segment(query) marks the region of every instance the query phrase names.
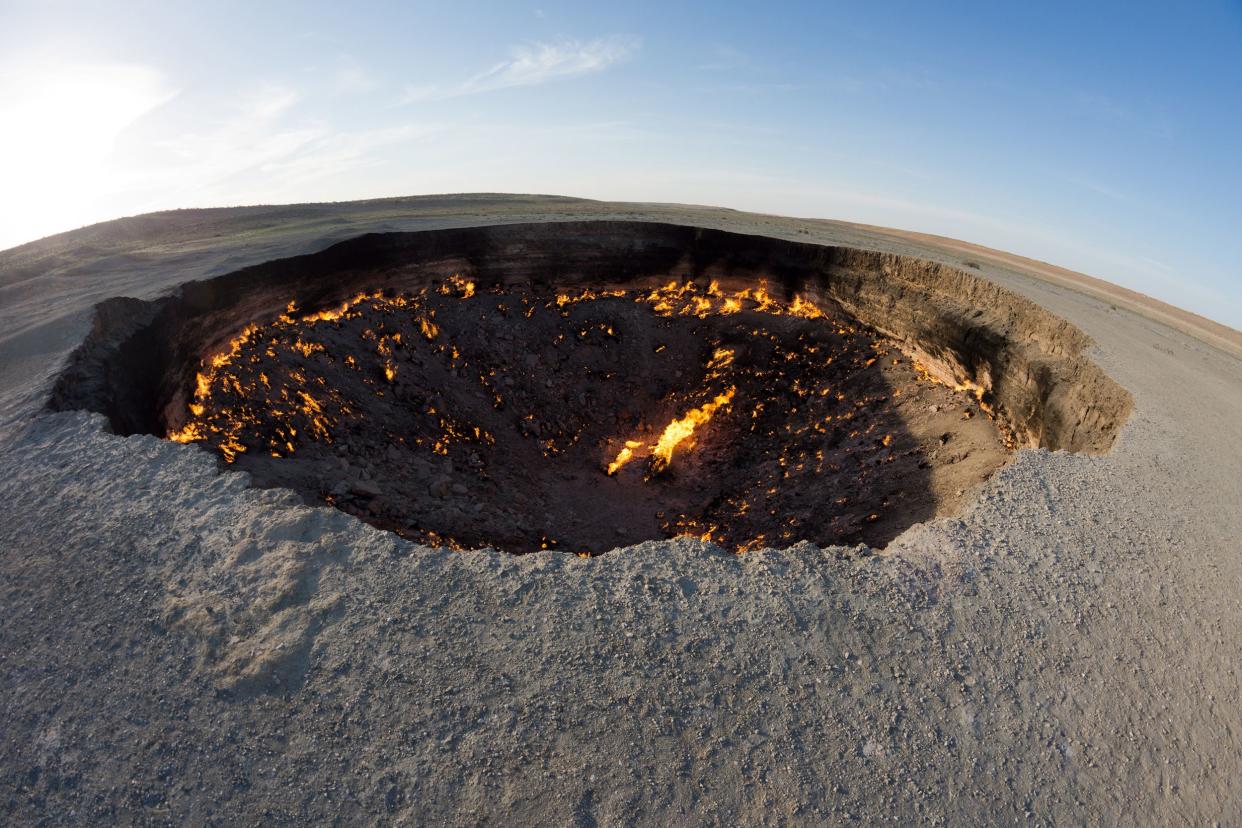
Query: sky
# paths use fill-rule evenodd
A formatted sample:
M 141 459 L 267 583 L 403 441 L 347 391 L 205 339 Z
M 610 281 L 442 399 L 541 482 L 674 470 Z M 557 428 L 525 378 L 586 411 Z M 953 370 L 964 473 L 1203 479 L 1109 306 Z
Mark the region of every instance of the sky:
M 777 214 L 841 219 L 945 235 L 1014 252 L 1098 276 L 1242 329 L 1242 2 L 838 3 L 577 3 L 367 2 L 79 2 L 0 0 L 0 249 L 102 220 L 170 208 L 340 200 L 444 192 L 535 192 L 607 199 L 708 204 Z

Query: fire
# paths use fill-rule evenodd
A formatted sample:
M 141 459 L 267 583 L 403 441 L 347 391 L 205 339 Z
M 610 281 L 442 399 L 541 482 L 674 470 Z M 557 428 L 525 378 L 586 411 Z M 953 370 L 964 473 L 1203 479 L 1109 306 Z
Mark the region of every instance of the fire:
M 643 444 L 639 441 L 626 441 L 624 446 L 617 455 L 615 459 L 607 466 L 607 473 L 609 476 L 613 475 L 623 466 L 633 458 L 633 450 L 640 447 Z
M 772 315 L 791 315 L 811 319 L 828 318 L 823 310 L 803 294 L 795 294 L 790 302 L 783 302 L 771 293 L 766 280 L 761 280 L 756 287 L 730 292 L 724 291 L 715 279 L 704 289 L 697 282 L 672 280 L 657 287 L 634 293 L 619 289 L 601 290 L 584 289 L 576 293 L 559 293 L 550 304 L 565 314 L 569 305 L 585 301 L 613 297 L 630 296 L 639 302 L 650 305 L 654 312 L 662 316 L 693 316 L 701 319 L 713 315 L 735 314 L 747 309 Z
M 775 300 L 767 291 L 767 285 L 766 281 L 761 281 L 759 287 L 754 291 L 753 298 L 757 305 L 756 310 L 779 315 L 780 311 L 780 306 Z
M 252 324 L 246 326 L 239 335 L 230 340 L 224 351 L 211 357 L 205 372 L 201 371 L 196 374 L 196 383 L 194 399 L 188 406 L 191 416 L 200 416 L 205 410 L 205 401 L 210 397 L 212 384 L 216 379 L 220 371 L 232 363 L 259 330 L 257 325 Z M 195 442 L 206 439 L 207 435 L 199 424 L 191 420 L 180 429 L 168 435 L 168 439 L 182 443 Z M 224 441 L 230 445 L 236 444 L 236 440 L 231 436 Z M 237 451 L 226 452 L 226 457 L 234 457 Z
M 320 322 L 334 322 L 360 315 L 363 302 L 391 310 L 408 308 L 410 300 L 401 296 L 385 299 L 381 291 L 359 293 L 337 306 L 296 317 L 297 303 L 291 301 L 265 330 L 254 324 L 248 325 L 219 352 L 205 359 L 196 375 L 193 396 L 187 406 L 190 419 L 180 428 L 169 433 L 168 439 L 181 443 L 212 442 L 228 464 L 248 449 L 242 437 L 259 424 L 264 415 L 249 405 L 229 406 L 215 411 L 207 404 L 217 391 L 226 391 L 241 397 L 257 390 L 259 383 L 267 391 L 276 390 L 266 373 L 259 373 L 255 388 L 242 386 L 235 371 L 246 351 L 261 347 L 268 358 L 275 358 L 278 336 L 302 326 L 312 327 Z M 296 413 L 306 417 L 312 437 L 330 442 L 334 421 L 313 397 L 300 388 L 283 386 L 278 389 L 282 405 L 266 415 L 286 420 Z M 324 345 L 298 334 L 281 346 L 305 359 L 327 353 Z M 288 438 L 269 438 L 267 452 L 273 456 L 282 456 L 280 452 L 293 453 L 295 449 L 292 439 L 299 431 L 286 421 L 283 427 L 275 430 Z M 400 343 L 400 334 L 380 340 L 377 350 L 384 359 L 384 371 L 390 382 L 395 378 L 396 366 L 391 359 L 391 341 Z M 351 410 L 334 391 L 327 391 L 336 411 L 347 414 Z M 306 384 L 306 376 L 299 368 L 288 372 L 288 378 L 299 386 Z M 433 322 L 423 319 L 423 333 L 432 339 L 439 331 Z M 473 295 L 473 284 L 462 281 L 457 287 L 462 294 Z M 265 333 L 261 344 L 259 338 L 261 329 Z M 354 367 L 351 356 L 345 363 Z M 255 356 L 245 358 L 254 362 Z
M 301 322 L 311 324 L 320 321 L 335 321 L 345 317 L 358 305 L 368 299 L 378 299 L 382 294 L 378 290 L 370 294 L 364 292 L 360 293 L 343 303 L 339 308 L 322 310 L 312 314 L 302 317 Z M 290 303 L 286 316 L 296 307 L 294 303 Z
M 198 423 L 191 421 L 181 429 L 168 435 L 168 439 L 180 443 L 187 443 L 194 442 L 206 439 L 206 435 L 202 431 Z
M 715 314 L 726 315 L 738 313 L 748 308 L 757 312 L 775 315 L 787 314 L 810 319 L 826 318 L 824 312 L 813 302 L 801 294 L 795 295 L 791 302 L 783 303 L 770 293 L 766 280 L 761 280 L 757 287 L 740 290 L 730 293 L 722 290 L 718 282 L 713 279 L 704 291 L 694 282 L 679 283 L 674 280 L 638 295 L 638 301 L 648 303 L 657 314 L 664 316 L 692 316 L 703 318 Z M 558 298 L 558 306 L 576 300 L 566 295 Z
M 466 299 L 472 298 L 475 294 L 476 290 L 476 285 L 472 280 L 468 280 L 457 274 L 455 274 L 449 277 L 448 281 L 439 287 L 439 293 L 446 296 L 453 295 L 455 292 L 459 298 Z
M 950 388 L 955 392 L 969 394 L 974 397 L 979 408 L 992 419 L 996 419 L 994 407 L 986 398 L 989 393 L 988 389 L 968 379 L 948 380 L 917 360 L 911 360 L 919 380 L 935 383 Z M 1008 447 L 1013 448 L 1016 444 L 1016 436 L 1002 428 L 1004 441 Z
M 789 312 L 794 315 L 809 319 L 816 319 L 824 317 L 824 313 L 814 304 L 806 300 L 800 295 L 796 295 L 789 307 Z
M 309 343 L 299 338 L 292 345 L 293 349 L 303 356 L 308 358 L 315 353 L 324 351 L 325 349 L 323 345 L 319 343 Z
M 729 406 L 737 389 L 731 386 L 727 391 L 716 396 L 711 402 L 690 411 L 683 417 L 673 421 L 667 426 L 657 442 L 652 448 L 652 456 L 651 463 L 652 471 L 658 473 L 668 468 L 671 464 L 674 450 L 694 433 L 697 427 L 710 421 L 717 410 Z
M 558 294 L 554 300 L 555 307 L 563 312 L 566 306 L 585 301 L 589 301 L 598 299 L 625 296 L 627 292 L 622 289 L 616 289 L 599 291 L 584 289 L 579 294 L 571 295 L 566 293 Z
M 649 465 L 651 473 L 659 473 L 667 469 L 671 462 L 674 449 L 691 435 L 697 427 L 709 421 L 717 410 L 730 404 L 736 391 L 736 386 L 732 386 L 706 404 L 690 411 L 683 417 L 672 421 L 665 429 L 658 441 L 648 447 Z M 734 350 L 724 347 L 717 347 L 708 361 L 706 379 L 710 381 L 722 379 L 735 357 Z M 643 446 L 642 442 L 631 440 L 626 443 L 606 469 L 607 475 L 612 476 L 621 468 L 635 458 L 635 450 Z
M 649 445 L 649 465 L 651 472 L 657 474 L 666 470 L 671 464 L 675 449 L 692 436 L 698 427 L 710 421 L 717 411 L 730 405 L 736 392 L 736 387 L 730 387 L 707 403 L 689 411 L 682 417 L 675 419 L 666 426 L 656 443 Z M 607 467 L 607 475 L 612 476 L 621 468 L 635 458 L 635 449 L 642 447 L 643 442 L 630 440 L 626 442 L 615 458 Z
M 167 437 L 175 442 L 204 444 L 227 462 L 276 475 L 325 463 L 337 487 L 336 457 L 360 453 L 374 463 L 378 455 L 405 470 L 375 496 L 324 489 L 313 493 L 336 506 L 435 542 L 437 533 L 404 510 L 427 490 L 418 463 L 466 479 L 466 490 L 434 497 L 486 501 L 493 486 L 526 484 L 503 467 L 519 440 L 550 461 L 574 464 L 558 486 L 579 487 L 581 468 L 619 478 L 600 488 L 605 497 L 634 497 L 653 513 L 664 535 L 686 534 L 744 551 L 820 533 L 817 539 L 853 539 L 860 521 L 889 519 L 870 503 L 851 520 L 830 524 L 843 502 L 801 501 L 793 493 L 809 482 L 875 475 L 885 468 L 904 468 L 917 448 L 880 419 L 900 389 L 886 390 L 878 369 L 889 370 L 895 351 L 878 348 L 875 332 L 850 325 L 834 304 L 813 292 L 796 294 L 780 281 L 747 286 L 682 277 L 628 290 L 579 287 L 559 293 L 536 284 L 527 289 L 484 284 L 456 274 L 409 293 L 364 292 L 314 313 L 291 301 L 242 331 L 186 372 L 187 420 Z M 469 385 L 464 405 L 442 390 L 446 376 Z M 581 551 L 580 538 L 543 538 L 544 547 Z M 972 411 L 988 410 L 982 387 L 956 384 L 979 400 Z M 534 339 L 511 329 L 537 313 Z M 687 472 L 655 481 L 676 463 Z M 724 429 L 742 438 L 726 445 Z M 921 378 L 932 379 L 924 366 L 915 364 Z M 605 540 L 618 543 L 609 524 Z M 733 489 L 714 492 L 721 480 Z M 856 380 L 867 393 L 852 392 Z

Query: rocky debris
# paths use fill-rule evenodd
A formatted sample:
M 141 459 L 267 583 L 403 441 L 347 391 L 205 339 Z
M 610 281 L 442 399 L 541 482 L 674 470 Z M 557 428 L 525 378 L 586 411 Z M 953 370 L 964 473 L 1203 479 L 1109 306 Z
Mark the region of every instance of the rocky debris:
M 291 488 L 313 502 L 322 500 L 383 528 L 422 542 L 529 552 L 549 548 L 596 555 L 623 544 L 689 533 L 741 550 L 807 538 L 820 543 L 883 543 L 911 523 L 931 517 L 947 492 L 975 485 L 1007 459 L 1002 437 L 986 417 L 964 432 L 981 461 L 943 481 L 964 454 L 943 461 L 927 437 L 932 427 L 968 409 L 970 398 L 933 381 L 882 336 L 837 308 L 778 302 L 763 290 L 737 291 L 735 300 L 714 285 L 672 281 L 659 288 L 558 293 L 529 286 L 463 291 L 460 279 L 412 295 L 371 293 L 299 323 L 296 310 L 236 341 L 204 381 L 210 392 L 196 397 L 199 412 L 184 429 L 262 486 Z
M 350 484 L 350 490 L 354 493 L 366 497 L 375 497 L 382 494 L 382 490 L 379 486 L 372 482 L 367 480 L 359 480 Z

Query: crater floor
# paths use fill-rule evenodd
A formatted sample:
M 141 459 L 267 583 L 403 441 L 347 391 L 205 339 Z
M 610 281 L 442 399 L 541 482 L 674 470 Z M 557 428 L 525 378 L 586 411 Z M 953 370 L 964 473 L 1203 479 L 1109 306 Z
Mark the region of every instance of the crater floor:
M 170 436 L 179 442 L 201 442 L 264 487 L 286 487 L 416 541 L 462 548 L 490 546 L 515 553 L 555 549 L 586 555 L 649 540 L 688 534 L 740 551 L 807 540 L 823 545 L 888 542 L 900 531 L 937 513 L 938 496 L 976 487 L 1008 457 L 1000 432 L 971 394 L 938 383 L 883 336 L 837 309 L 777 300 L 764 288 L 735 290 L 674 280 L 654 288 L 557 293 L 528 287 L 479 291 L 473 282 L 457 277 L 413 294 L 364 293 L 337 307 L 303 312 L 292 303 L 276 321 L 247 327 L 224 351 L 203 361 L 189 420 Z

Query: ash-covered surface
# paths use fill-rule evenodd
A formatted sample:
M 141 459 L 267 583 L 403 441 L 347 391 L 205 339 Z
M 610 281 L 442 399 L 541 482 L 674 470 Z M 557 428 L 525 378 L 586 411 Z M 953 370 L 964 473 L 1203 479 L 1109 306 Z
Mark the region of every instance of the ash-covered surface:
M 937 513 L 932 466 L 950 471 L 957 489 L 972 488 L 1005 460 L 1005 448 L 996 427 L 969 396 L 936 383 L 879 334 L 833 307 L 827 313 L 802 299 L 780 302 L 763 288 L 725 291 L 714 284 L 672 281 L 657 288 L 562 292 L 528 287 L 482 290 L 460 277 L 414 294 L 364 294 L 340 306 L 307 313 L 292 306 L 270 325 L 248 326 L 224 353 L 205 358 L 189 421 L 171 436 L 180 442 L 200 441 L 264 487 L 290 487 L 312 503 L 327 503 L 414 541 L 524 553 L 547 548 L 590 555 L 642 541 L 690 534 L 740 551 L 804 540 L 822 544 L 886 543 L 900 531 Z
M 1149 316 L 1122 295 L 1088 294 L 1006 254 L 850 225 L 682 206 L 602 203 L 558 198 L 477 195 L 161 214 L 101 225 L 0 254 L 0 798 L 4 824 L 688 824 L 1238 824 L 1242 819 L 1241 624 L 1242 360 Z M 153 299 L 181 283 L 308 251 L 361 232 L 568 219 L 664 221 L 912 256 L 971 271 L 1068 321 L 1095 341 L 1087 356 L 1134 395 L 1134 411 L 1107 454 L 1026 450 L 967 495 L 957 517 L 921 523 L 875 554 L 807 546 L 737 555 L 693 540 L 656 541 L 588 560 L 558 553 L 453 552 L 413 545 L 331 508 L 310 508 L 288 491 L 256 489 L 204 451 L 147 435 L 118 437 L 99 414 L 42 412 L 55 378 L 91 328 L 93 304 L 114 295 Z

